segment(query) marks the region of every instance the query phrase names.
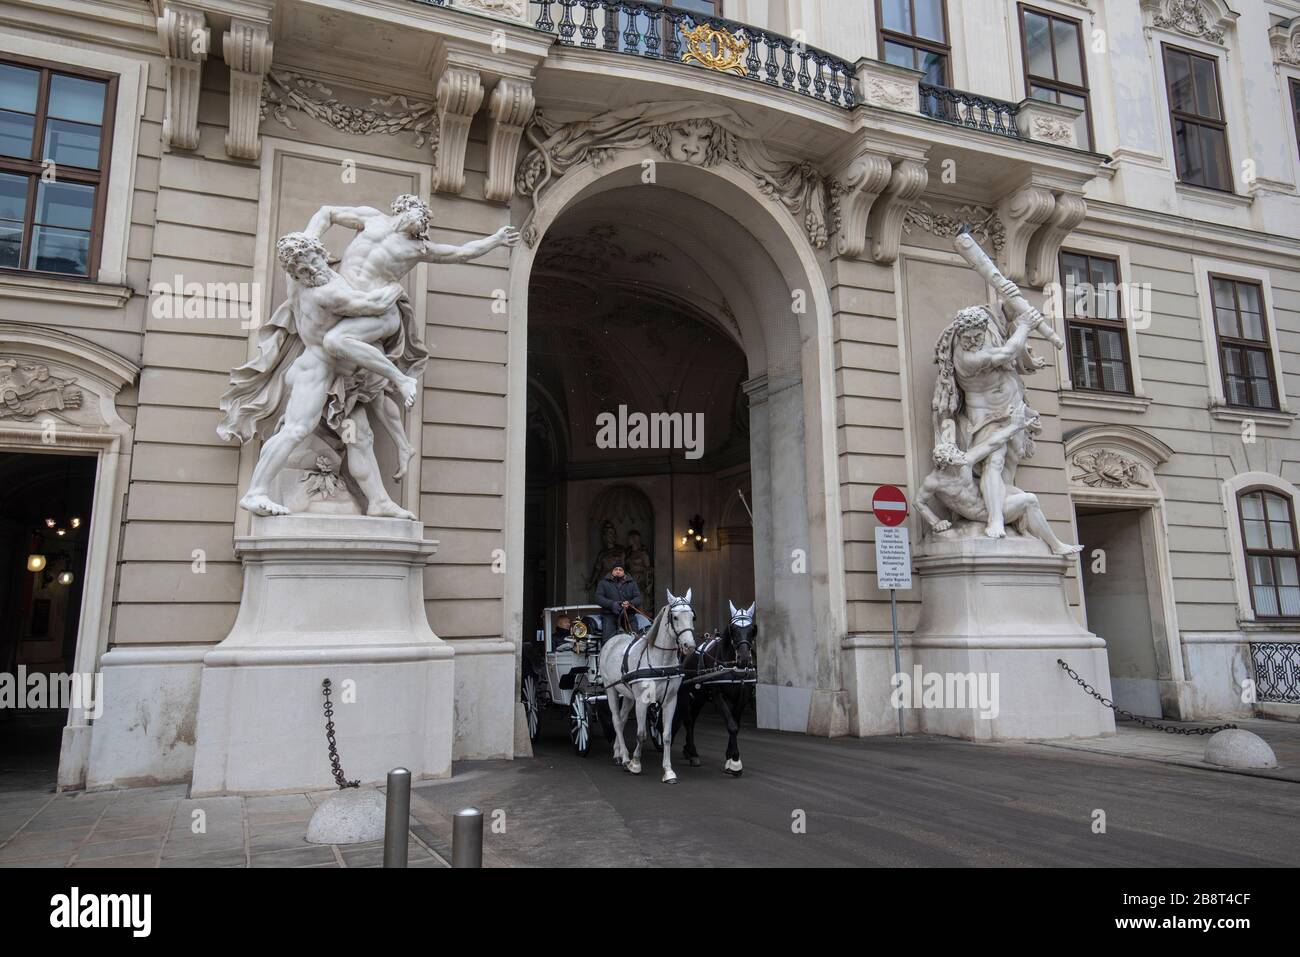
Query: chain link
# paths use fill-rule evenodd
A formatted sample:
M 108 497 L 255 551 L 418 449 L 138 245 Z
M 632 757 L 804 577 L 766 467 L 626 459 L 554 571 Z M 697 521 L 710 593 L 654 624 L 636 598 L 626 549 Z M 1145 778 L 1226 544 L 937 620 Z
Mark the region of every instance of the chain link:
M 1181 728 L 1161 724 L 1117 707 L 1111 700 L 1104 697 L 1078 675 L 1065 661 L 1058 659 L 1058 664 L 1089 694 L 1106 707 L 1114 711 L 1117 716 L 1132 720 L 1150 728 L 1172 734 L 1193 735 L 1208 735 L 1224 730 L 1237 729 L 1236 724 L 1226 724 L 1205 728 Z
M 337 749 L 333 719 L 333 711 L 331 699 L 331 681 L 327 677 L 323 682 L 325 728 L 331 767 L 331 772 L 340 790 L 350 788 L 359 787 L 359 780 L 348 781 L 341 766 L 340 758 Z

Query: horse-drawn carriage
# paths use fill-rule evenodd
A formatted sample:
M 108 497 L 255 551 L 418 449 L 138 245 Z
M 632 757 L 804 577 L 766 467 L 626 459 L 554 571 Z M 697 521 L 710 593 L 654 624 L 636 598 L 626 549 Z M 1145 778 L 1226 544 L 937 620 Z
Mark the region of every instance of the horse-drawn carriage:
M 593 715 L 600 724 L 608 741 L 613 739 L 612 722 L 598 668 L 600 622 L 601 608 L 596 605 L 569 605 L 543 609 L 542 627 L 537 630 L 535 640 L 526 644 L 522 655 L 521 695 L 531 741 L 537 741 L 543 707 L 552 706 L 564 708 L 568 715 L 570 740 L 578 756 L 586 756 L 590 747 Z
M 554 706 L 566 709 L 571 743 L 579 757 L 589 754 L 594 723 L 599 724 L 607 741 L 616 742 L 615 755 L 617 760 L 623 739 L 616 733 L 614 712 L 608 695 L 648 683 L 656 692 L 646 708 L 646 735 L 661 753 L 664 747 L 663 720 L 660 704 L 665 683 L 684 689 L 690 706 L 687 728 L 687 756 L 697 765 L 693 736 L 694 720 L 708 691 L 726 689 L 729 697 L 739 692 L 749 698 L 757 679 L 751 656 L 754 607 L 743 611 L 731 606 L 731 621 L 726 631 L 703 636 L 697 653 L 689 591 L 685 599 L 668 594 L 669 603 L 649 631 L 641 633 L 637 664 L 625 652 L 621 668 L 611 661 L 601 668 L 601 608 L 596 605 L 555 606 L 543 610 L 541 625 L 533 641 L 526 643 L 522 656 L 521 695 L 531 741 L 537 741 L 544 706 Z M 728 773 L 739 774 L 739 755 L 735 743 L 736 723 L 724 702 L 722 709 L 731 735 L 726 766 Z M 645 653 L 652 650 L 669 656 L 646 668 Z M 672 647 L 656 645 L 670 639 Z M 639 772 L 639 760 L 630 762 Z M 666 781 L 672 775 L 666 763 Z

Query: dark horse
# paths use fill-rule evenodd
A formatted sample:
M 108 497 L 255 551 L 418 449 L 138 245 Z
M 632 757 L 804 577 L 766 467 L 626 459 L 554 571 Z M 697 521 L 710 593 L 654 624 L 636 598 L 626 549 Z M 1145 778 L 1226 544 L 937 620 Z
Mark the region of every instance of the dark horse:
M 737 741 L 739 726 L 754 678 L 753 644 L 757 634 L 753 604 L 747 609 L 738 609 L 729 602 L 731 619 L 725 631 L 703 641 L 696 650 L 683 661 L 683 690 L 687 690 L 687 707 L 676 709 L 673 738 L 679 725 L 686 725 L 684 755 L 693 768 L 702 764 L 695 745 L 694 730 L 699 713 L 709 700 L 716 702 L 725 720 L 729 736 L 723 771 L 738 778 L 743 772 Z M 692 679 L 703 676 L 707 679 L 697 682 Z M 717 671 L 715 677 L 707 678 L 709 673 Z

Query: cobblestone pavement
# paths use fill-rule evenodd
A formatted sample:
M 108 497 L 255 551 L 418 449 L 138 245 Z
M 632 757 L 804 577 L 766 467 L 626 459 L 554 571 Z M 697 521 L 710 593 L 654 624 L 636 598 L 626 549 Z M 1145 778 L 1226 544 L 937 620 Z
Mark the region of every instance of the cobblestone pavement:
M 804 865 L 809 866 L 1295 866 L 1300 863 L 1300 818 L 1293 812 L 1300 793 L 1294 781 L 1219 773 L 1192 764 L 1186 738 L 1129 729 L 1102 741 L 983 745 L 923 736 L 825 740 L 745 728 L 740 739 L 745 775 L 735 779 L 720 772 L 725 735 L 705 718 L 697 736 L 705 765 L 694 769 L 677 756 L 678 786 L 660 784 L 657 753 L 646 754 L 646 772 L 637 778 L 614 766 L 599 739 L 586 759 L 571 753 L 563 725 L 548 717 L 533 760 L 457 763 L 453 779 L 416 785 L 412 795 L 411 867 L 444 867 L 450 858 L 450 816 L 460 807 L 475 804 L 486 813 L 486 866 Z M 184 785 L 105 792 L 53 794 L 48 771 L 0 775 L 0 867 L 374 867 L 383 860 L 380 844 L 340 847 L 307 845 L 304 834 L 313 809 L 331 791 L 270 797 L 186 799 Z M 1300 761 L 1300 726 L 1273 722 L 1238 722 L 1268 739 L 1289 774 Z M 1106 833 L 1093 833 L 1097 810 L 1106 813 Z M 202 811 L 206 831 L 195 834 L 196 811 Z

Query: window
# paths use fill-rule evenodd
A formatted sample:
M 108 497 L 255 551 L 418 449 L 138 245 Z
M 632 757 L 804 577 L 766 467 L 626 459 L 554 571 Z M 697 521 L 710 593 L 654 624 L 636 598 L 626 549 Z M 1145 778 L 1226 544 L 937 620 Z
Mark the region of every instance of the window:
M 1120 286 L 1120 268 L 1117 260 L 1100 255 L 1062 250 L 1059 260 L 1072 382 L 1074 389 L 1126 394 L 1132 394 L 1133 388 L 1127 335 Z
M 1300 148 L 1300 81 L 1292 77 L 1289 81 L 1289 87 L 1291 96 L 1294 124 L 1297 137 L 1297 144 Z
M 1255 488 L 1239 493 L 1238 502 L 1252 607 L 1257 618 L 1300 617 L 1300 551 L 1298 547 L 1293 506 L 1290 498 L 1269 489 Z
M 1254 282 L 1211 275 L 1210 283 L 1225 400 L 1227 405 L 1268 410 L 1279 409 L 1271 348 L 1261 286 Z
M 1164 56 L 1168 97 L 1173 130 L 1174 150 L 1178 176 L 1183 183 L 1231 192 L 1233 187 L 1216 58 L 1165 45 Z
M 948 87 L 951 82 L 949 65 L 951 53 L 945 0 L 877 0 L 877 16 L 882 61 L 924 72 L 923 83 Z
M 1032 98 L 1077 108 L 1083 111 L 1076 124 L 1076 141 L 1084 148 L 1092 149 L 1092 134 L 1088 84 L 1081 21 L 1020 5 L 1022 47 L 1027 95 Z
M 99 258 L 116 78 L 75 73 L 30 62 L 0 61 L 0 267 L 89 276 Z

